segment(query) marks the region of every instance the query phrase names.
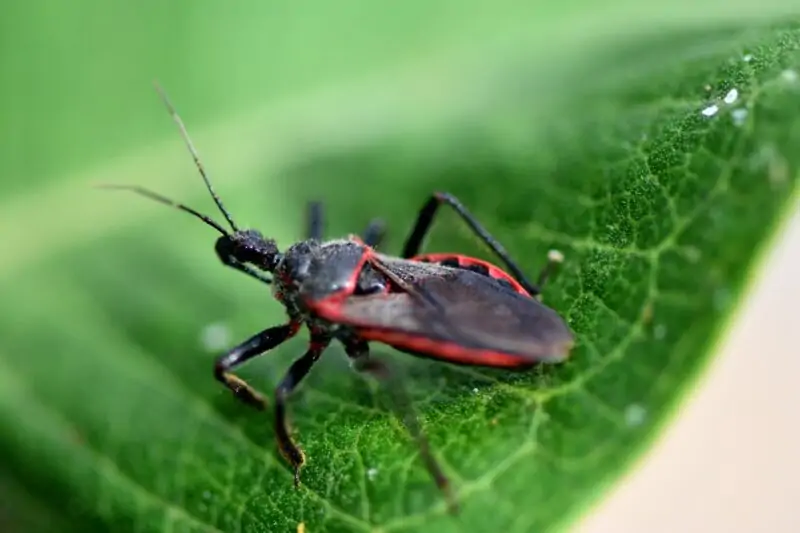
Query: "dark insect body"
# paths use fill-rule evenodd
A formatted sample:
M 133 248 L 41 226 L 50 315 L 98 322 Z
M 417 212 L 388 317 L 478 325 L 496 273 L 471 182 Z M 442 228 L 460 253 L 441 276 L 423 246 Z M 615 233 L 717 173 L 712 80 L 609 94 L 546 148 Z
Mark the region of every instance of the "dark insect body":
M 371 375 L 390 386 L 394 405 L 419 447 L 424 462 L 440 489 L 446 493 L 452 510 L 457 509 L 447 479 L 429 449 L 405 391 L 386 364 L 370 357 L 368 341 L 377 341 L 407 353 L 457 364 L 524 370 L 541 363 L 558 363 L 567 358 L 574 341 L 572 333 L 559 315 L 539 302 L 540 289 L 555 263 L 562 259 L 553 253 L 535 285 L 531 284 L 503 248 L 477 221 L 454 196 L 437 192 L 423 205 L 400 258 L 375 251 L 384 236 L 384 224 L 374 219 L 361 235 L 333 240 L 323 240 L 323 211 L 320 203 L 309 204 L 306 239 L 281 252 L 274 241 L 253 229 L 239 229 L 215 193 L 182 122 L 161 88 L 156 87 L 178 126 L 209 191 L 232 231 L 193 209 L 137 186 L 107 185 L 102 187 L 129 190 L 195 215 L 220 233 L 214 249 L 222 263 L 272 286 L 274 297 L 286 307 L 288 322 L 261 331 L 217 358 L 213 375 L 240 400 L 262 411 L 267 407 L 263 396 L 232 372 L 243 363 L 274 348 L 296 335 L 303 324 L 311 333 L 307 352 L 294 362 L 275 390 L 275 429 L 279 450 L 294 469 L 295 487 L 299 484 L 300 467 L 305 463 L 304 454 L 289 435 L 285 402 L 333 340 L 341 342 L 355 370 Z M 418 254 L 439 205 L 449 205 L 506 266 L 508 272 L 483 260 L 456 254 Z

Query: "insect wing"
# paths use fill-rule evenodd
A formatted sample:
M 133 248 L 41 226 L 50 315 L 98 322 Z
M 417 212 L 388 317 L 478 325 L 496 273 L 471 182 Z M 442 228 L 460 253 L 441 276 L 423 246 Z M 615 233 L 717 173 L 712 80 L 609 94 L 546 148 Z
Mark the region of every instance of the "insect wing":
M 465 270 L 425 265 L 425 270 L 416 270 L 412 266 L 388 263 L 408 283 L 415 294 L 407 292 L 350 297 L 323 312 L 328 319 L 353 326 L 362 337 L 392 345 L 398 348 L 460 363 L 507 367 L 526 366 L 539 362 L 560 362 L 566 358 L 573 343 L 573 335 L 559 315 L 536 300 L 519 294 L 488 277 Z

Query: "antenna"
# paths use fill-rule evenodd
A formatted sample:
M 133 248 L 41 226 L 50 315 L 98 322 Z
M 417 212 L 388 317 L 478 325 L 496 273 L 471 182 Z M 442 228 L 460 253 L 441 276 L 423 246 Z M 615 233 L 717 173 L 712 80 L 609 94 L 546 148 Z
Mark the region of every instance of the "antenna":
M 208 190 L 217 206 L 235 233 L 239 230 L 233 219 L 214 190 L 206 173 L 205 169 L 182 121 L 168 97 L 157 81 L 153 81 L 155 88 L 168 110 L 171 116 L 180 129 L 181 135 L 187 147 L 191 154 Z M 152 195 L 146 194 L 152 198 L 155 198 Z M 171 205 L 178 205 L 171 202 Z
M 176 202 L 150 190 L 138 186 L 128 185 L 104 184 L 98 184 L 96 188 L 120 190 L 128 190 L 161 203 L 178 209 L 193 215 L 218 231 L 224 236 L 229 236 L 228 232 L 218 223 L 209 217 L 200 213 L 192 208 Z

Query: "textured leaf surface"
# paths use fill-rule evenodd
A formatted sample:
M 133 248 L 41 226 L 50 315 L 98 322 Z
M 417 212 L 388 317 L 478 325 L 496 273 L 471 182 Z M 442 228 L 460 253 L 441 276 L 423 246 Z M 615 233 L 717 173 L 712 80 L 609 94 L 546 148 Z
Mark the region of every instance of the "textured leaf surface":
M 458 489 L 464 513 L 451 519 L 399 425 L 389 414 L 379 388 L 352 375 L 338 347 L 329 351 L 292 401 L 293 425 L 309 459 L 300 491 L 292 490 L 290 473 L 274 451 L 270 419 L 239 405 L 211 379 L 212 361 L 219 349 L 283 319 L 267 290 L 218 265 L 211 252 L 212 233 L 185 216 L 142 205 L 143 219 L 132 224 L 125 206 L 141 201 L 126 196 L 94 196 L 78 209 L 59 206 L 58 215 L 77 218 L 96 207 L 106 215 L 85 237 L 47 239 L 47 232 L 12 237 L 30 254 L 8 259 L 3 268 L 4 319 L 0 325 L 0 450 L 17 482 L 59 512 L 114 531 L 294 531 L 302 521 L 308 531 L 540 531 L 563 522 L 620 472 L 649 438 L 703 363 L 723 322 L 734 308 L 755 255 L 795 196 L 800 155 L 800 30 L 785 25 L 778 28 L 675 35 L 596 55 L 560 79 L 570 91 L 533 93 L 536 70 L 509 80 L 498 98 L 470 114 L 415 135 L 402 131 L 362 141 L 341 122 L 342 134 L 314 140 L 301 157 L 287 160 L 279 177 L 263 179 L 275 166 L 228 139 L 223 147 L 202 144 L 207 163 L 216 171 L 217 187 L 235 213 L 287 243 L 300 237 L 300 207 L 311 196 L 328 200 L 330 235 L 358 231 L 374 215 L 386 216 L 392 232 L 386 249 L 398 250 L 417 208 L 432 189 L 446 189 L 462 198 L 533 275 L 551 247 L 560 249 L 568 260 L 545 293 L 546 303 L 565 314 L 580 341 L 568 364 L 525 374 L 460 369 L 408 358 L 376 346 L 373 353 L 401 364 L 432 444 Z M 297 338 L 241 372 L 259 389 L 270 391 L 304 344 Z M 489 258 L 453 216 L 444 215 L 427 249 L 461 251 Z M 203 191 L 178 143 L 173 144 L 178 178 L 199 207 Z M 160 169 L 135 159 L 103 180 L 135 180 Z M 247 177 L 222 178 L 246 169 Z M 431 110 L 408 111 L 422 118 Z

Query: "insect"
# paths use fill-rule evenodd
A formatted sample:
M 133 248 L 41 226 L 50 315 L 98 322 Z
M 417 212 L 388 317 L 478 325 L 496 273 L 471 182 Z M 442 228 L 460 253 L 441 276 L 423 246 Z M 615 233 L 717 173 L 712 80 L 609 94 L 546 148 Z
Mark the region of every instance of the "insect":
M 230 231 L 208 216 L 147 189 L 131 185 L 104 185 L 100 187 L 129 190 L 193 215 L 220 233 L 214 248 L 222 263 L 271 286 L 274 297 L 286 307 L 287 322 L 265 329 L 218 357 L 213 376 L 243 402 L 262 411 L 268 405 L 263 395 L 233 373 L 237 367 L 293 338 L 305 324 L 311 337 L 306 352 L 292 364 L 274 392 L 274 424 L 279 451 L 293 468 L 296 487 L 306 456 L 288 433 L 286 409 L 288 399 L 333 340 L 341 343 L 355 370 L 371 375 L 389 386 L 395 407 L 421 451 L 421 457 L 439 488 L 444 492 L 452 510 L 457 508 L 448 479 L 432 454 L 402 385 L 384 362 L 370 357 L 369 341 L 379 342 L 410 354 L 460 364 L 524 370 L 540 363 L 558 363 L 567 358 L 575 339 L 562 317 L 539 301 L 541 288 L 560 256 L 551 254 L 535 285 L 530 283 L 506 251 L 453 195 L 434 193 L 421 209 L 399 258 L 375 251 L 385 235 L 385 226 L 378 218 L 371 221 L 361 235 L 329 240 L 323 238 L 324 211 L 320 202 L 308 204 L 306 238 L 281 251 L 274 240 L 253 229 L 240 229 L 220 200 L 179 115 L 159 85 L 155 86 L 177 126 L 211 197 L 230 227 Z M 507 272 L 485 261 L 458 254 L 419 254 L 421 245 L 432 224 L 437 209 L 444 204 L 452 208 L 505 265 Z

